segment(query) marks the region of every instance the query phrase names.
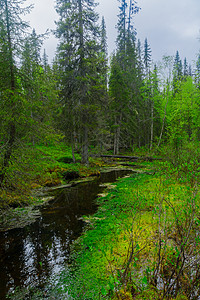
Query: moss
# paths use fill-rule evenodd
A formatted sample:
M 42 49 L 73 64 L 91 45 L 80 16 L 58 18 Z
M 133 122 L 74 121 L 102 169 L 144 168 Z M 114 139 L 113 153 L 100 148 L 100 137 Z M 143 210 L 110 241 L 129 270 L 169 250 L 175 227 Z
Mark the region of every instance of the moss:
M 190 299 L 186 296 L 182 294 L 179 294 L 176 298 L 176 300 L 188 300 Z
M 156 289 L 152 288 L 148 288 L 148 289 L 142 292 L 133 299 L 136 300 L 159 300 L 161 299 L 161 295 L 160 294 Z
M 18 207 L 30 205 L 29 199 L 31 198 L 32 190 L 44 187 L 51 187 L 63 184 L 67 181 L 77 178 L 81 178 L 89 176 L 99 176 L 99 169 L 102 161 L 93 159 L 92 160 L 91 166 L 87 167 L 80 164 L 80 154 L 75 154 L 77 163 L 72 163 L 72 157 L 71 148 L 63 143 L 59 142 L 51 145 L 36 145 L 27 147 L 27 152 L 23 162 L 24 166 L 16 159 L 9 169 L 8 178 L 3 189 L 0 190 L 0 209 L 5 209 L 11 207 Z
M 79 249 L 76 261 L 78 269 L 74 280 L 70 281 L 71 289 L 71 293 L 74 298 L 80 297 L 83 291 L 85 292 L 85 297 L 79 299 L 99 299 L 99 294 L 103 295 L 107 299 L 116 299 L 115 290 L 119 291 L 125 285 L 124 294 L 120 297 L 130 297 L 125 299 L 131 299 L 133 294 L 128 286 L 136 286 L 138 290 L 143 290 L 143 292 L 135 293 L 134 299 L 159 299 L 162 289 L 159 291 L 154 288 L 149 288 L 149 284 L 154 280 L 153 274 L 157 263 L 159 247 L 159 238 L 162 238 L 162 246 L 160 250 L 161 261 L 159 266 L 160 274 L 159 272 L 160 280 L 168 281 L 177 264 L 177 258 L 180 252 L 180 234 L 176 225 L 177 215 L 182 227 L 188 229 L 189 208 L 192 202 L 193 190 L 166 176 L 160 174 L 154 175 L 141 174 L 119 180 L 113 189 L 107 190 L 107 194 L 102 197 L 98 198 L 99 209 L 95 216 L 89 221 L 89 229 L 79 240 Z M 182 287 L 183 291 L 186 286 L 189 286 L 189 277 L 183 274 L 183 277 L 188 279 Z M 199 200 L 195 203 L 199 207 Z
M 39 210 L 38 207 L 46 203 L 53 198 L 49 197 L 47 197 L 40 199 L 39 199 L 31 197 L 29 199 L 29 206 L 21 205 L 21 207 L 8 207 L 5 209 L 0 209 L 0 231 L 6 231 L 15 228 L 22 228 L 34 222 L 41 215 Z

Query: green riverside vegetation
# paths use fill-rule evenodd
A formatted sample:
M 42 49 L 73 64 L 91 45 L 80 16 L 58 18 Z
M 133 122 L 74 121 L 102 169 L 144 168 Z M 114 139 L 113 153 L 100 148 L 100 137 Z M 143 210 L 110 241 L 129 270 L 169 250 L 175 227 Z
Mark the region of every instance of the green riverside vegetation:
M 198 261 L 200 246 L 200 239 L 198 234 L 200 223 L 200 202 L 196 180 L 196 175 L 191 175 L 190 182 L 184 168 L 180 170 L 175 169 L 168 163 L 160 163 L 154 166 L 157 170 L 156 174 L 150 173 L 134 173 L 128 177 L 120 180 L 115 184 L 108 187 L 104 196 L 98 198 L 99 209 L 95 215 L 84 218 L 88 225 L 86 232 L 74 243 L 73 248 L 75 255 L 75 260 L 71 269 L 71 276 L 68 271 L 61 276 L 60 291 L 62 296 L 69 292 L 69 299 L 183 299 L 195 299 L 199 292 L 199 265 Z
M 198 233 L 200 224 L 200 201 L 197 184 L 198 176 L 196 172 L 189 175 L 187 168 L 192 166 L 184 165 L 180 168 L 174 168 L 172 164 L 168 162 L 158 163 L 143 163 L 143 171 L 136 171 L 132 174 L 118 181 L 114 184 L 105 186 L 105 193 L 96 199 L 99 206 L 97 214 L 83 218 L 88 225 L 85 232 L 72 246 L 73 254 L 71 258 L 72 262 L 60 276 L 56 285 L 47 288 L 49 297 L 60 299 L 102 299 L 141 299 L 175 299 L 180 300 L 195 299 L 199 292 L 199 264 L 200 238 Z M 40 298 L 42 294 L 35 294 L 35 300 Z
M 24 226 L 38 217 L 38 211 L 34 211 L 34 207 L 43 204 L 45 200 L 38 199 L 38 191 L 59 185 L 68 184 L 70 180 L 99 175 L 100 169 L 113 163 L 97 158 L 104 154 L 138 156 L 140 162 L 146 166 L 146 172 L 140 172 L 118 181 L 114 187 L 104 193 L 108 194 L 98 198 L 99 210 L 95 215 L 85 219 L 88 224 L 88 229 L 78 241 L 73 244 L 74 258 L 70 274 L 60 276 L 60 284 L 53 290 L 49 289 L 50 297 L 78 299 L 183 299 L 199 299 L 200 294 L 199 239 L 199 190 L 200 155 L 199 151 L 200 131 L 200 54 L 192 67 L 184 57 L 183 62 L 178 50 L 173 56 L 165 55 L 160 63 L 152 63 L 152 52 L 147 37 L 142 44 L 137 36 L 134 21 L 135 14 L 139 13 L 140 9 L 135 1 L 119 0 L 116 47 L 115 51 L 108 57 L 106 26 L 104 17 L 100 22 L 96 9 L 97 3 L 93 0 L 56 0 L 55 8 L 58 14 L 55 33 L 59 41 L 53 62 L 49 64 L 46 51 L 41 55 L 42 44 L 48 33 L 39 35 L 23 19 L 24 14 L 28 14 L 33 9 L 31 5 L 26 7 L 26 0 L 0 0 L 0 229 L 4 230 Z

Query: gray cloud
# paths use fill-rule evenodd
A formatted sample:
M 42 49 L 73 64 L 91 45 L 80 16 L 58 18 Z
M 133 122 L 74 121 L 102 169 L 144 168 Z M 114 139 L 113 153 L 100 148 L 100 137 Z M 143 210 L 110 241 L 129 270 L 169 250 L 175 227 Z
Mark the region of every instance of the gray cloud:
M 199 35 L 200 23 L 199 14 L 200 16 L 200 2 L 197 0 L 156 0 L 140 0 L 139 3 L 142 8 L 140 12 L 135 18 L 135 22 L 139 37 L 143 39 L 147 37 L 152 48 L 153 52 L 153 56 L 155 60 L 160 59 L 164 55 L 174 55 L 178 49 L 182 58 L 187 57 L 190 62 L 195 59 L 200 47 L 198 39 Z
M 200 45 L 198 40 L 200 25 L 200 0 L 138 0 L 138 4 L 141 8 L 140 12 L 135 16 L 134 21 L 137 32 L 138 32 L 137 37 L 140 38 L 142 43 L 143 43 L 146 36 L 152 49 L 153 59 L 157 60 L 161 59 L 163 55 L 174 55 L 178 49 L 182 58 L 187 57 L 190 62 L 194 60 L 199 50 Z M 34 3 L 35 7 L 30 15 L 26 16 L 30 21 L 32 27 L 34 27 L 38 33 L 42 33 L 46 31 L 47 28 L 55 28 L 54 22 L 57 17 L 54 7 L 55 5 L 55 0 L 28 0 L 27 3 Z M 98 12 L 105 17 L 107 28 L 109 50 L 109 54 L 114 50 L 117 33 L 116 27 L 119 2 L 116 0 L 99 0 Z M 52 35 L 45 43 L 45 47 L 50 58 L 53 57 L 56 47 L 57 40 Z

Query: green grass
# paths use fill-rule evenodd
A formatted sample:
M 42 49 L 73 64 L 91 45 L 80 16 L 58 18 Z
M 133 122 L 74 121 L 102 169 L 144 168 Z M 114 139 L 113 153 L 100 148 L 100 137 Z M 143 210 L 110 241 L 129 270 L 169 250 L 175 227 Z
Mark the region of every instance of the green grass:
M 73 162 L 71 147 L 62 142 L 57 142 L 57 143 L 46 145 L 43 144 L 39 145 L 26 145 L 26 148 L 18 149 L 13 155 L 12 163 L 7 170 L 7 176 L 5 186 L 5 188 L 0 190 L 0 209 L 6 209 L 10 207 L 19 207 L 32 204 L 31 192 L 35 189 L 48 186 L 54 186 L 66 183 L 65 177 L 67 178 L 66 174 L 70 173 L 80 177 L 85 177 L 99 174 L 99 169 L 103 163 L 99 160 L 91 159 L 89 167 L 85 166 L 80 163 L 81 158 L 79 153 L 75 154 L 76 163 Z
M 107 196 L 98 199 L 99 209 L 97 213 L 86 220 L 90 223 L 88 230 L 74 245 L 74 250 L 77 254 L 73 271 L 74 275 L 68 280 L 69 276 L 63 280 L 67 282 L 66 287 L 73 299 L 87 300 L 104 299 L 170 299 L 183 299 L 187 299 L 186 294 L 190 293 L 189 289 L 192 279 L 191 275 L 197 266 L 191 270 L 185 269 L 181 274 L 179 282 L 182 290 L 182 295 L 173 296 L 173 289 L 169 290 L 166 295 L 167 287 L 160 288 L 153 280 L 161 278 L 167 283 L 172 273 L 180 270 L 181 264 L 177 262 L 177 258 L 181 252 L 182 246 L 185 240 L 184 251 L 191 257 L 197 256 L 195 248 L 200 248 L 199 242 L 195 238 L 195 231 L 199 226 L 199 195 L 194 196 L 194 189 L 188 187 L 167 176 L 161 175 L 148 175 L 142 174 L 119 180 L 113 190 L 109 191 Z M 195 200 L 195 220 L 189 233 L 190 220 L 193 213 L 193 200 Z M 159 254 L 161 258 L 159 264 L 159 274 L 155 275 Z M 159 252 L 159 237 L 163 241 Z M 131 258 L 131 248 L 133 252 Z

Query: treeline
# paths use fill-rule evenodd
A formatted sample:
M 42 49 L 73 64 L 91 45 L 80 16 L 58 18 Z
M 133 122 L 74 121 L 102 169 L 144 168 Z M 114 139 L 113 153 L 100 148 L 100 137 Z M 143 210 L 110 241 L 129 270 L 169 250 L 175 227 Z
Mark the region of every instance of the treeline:
M 30 174 L 26 169 L 26 155 L 37 143 L 50 143 L 61 138 L 71 145 L 73 158 L 75 151 L 81 151 L 82 164 L 88 164 L 90 149 L 94 149 L 100 153 L 110 150 L 115 154 L 125 150 L 133 151 L 135 147 L 145 147 L 150 150 L 157 150 L 163 145 L 170 144 L 176 153 L 185 144 L 198 142 L 200 137 L 199 127 L 200 89 L 200 55 L 193 70 L 188 64 L 186 59 L 182 62 L 177 50 L 175 57 L 165 56 L 160 64 L 153 64 L 151 49 L 146 38 L 143 47 L 137 38 L 134 26 L 134 15 L 140 11 L 135 1 L 120 0 L 117 29 L 118 33 L 115 52 L 108 58 L 106 27 L 104 17 L 100 24 L 94 0 L 56 0 L 56 9 L 59 16 L 55 33 L 58 38 L 59 42 L 53 63 L 49 65 L 46 53 L 41 56 L 41 48 L 45 36 L 37 35 L 34 29 L 31 34 L 29 25 L 22 20 L 23 15 L 30 12 L 31 6 L 25 8 L 25 0 L 0 0 L 0 119 L 1 125 L 0 130 L 1 164 L 0 183 L 1 187 L 8 183 L 10 171 L 15 178 L 20 174 Z

